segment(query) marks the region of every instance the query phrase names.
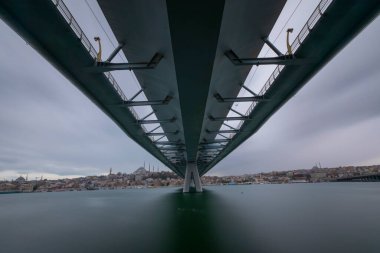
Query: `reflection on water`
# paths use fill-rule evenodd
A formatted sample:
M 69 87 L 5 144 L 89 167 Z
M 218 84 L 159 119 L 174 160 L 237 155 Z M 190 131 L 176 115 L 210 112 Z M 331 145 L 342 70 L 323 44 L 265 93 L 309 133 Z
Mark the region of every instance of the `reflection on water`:
M 255 240 L 254 229 L 244 222 L 238 214 L 234 210 L 239 207 L 229 205 L 219 192 L 217 192 L 212 189 L 206 190 L 200 194 L 183 194 L 179 192 L 165 195 L 160 201 L 169 208 L 166 213 L 169 223 L 165 232 L 167 238 L 164 240 L 162 252 L 172 252 L 254 252 L 261 247 Z
M 202 194 L 183 194 L 177 188 L 79 192 L 20 194 L 0 195 L 0 252 L 167 252 L 379 252 L 380 230 L 380 183 L 337 183 L 333 184 L 265 185 L 209 187 Z
M 168 223 L 166 229 L 162 232 L 166 235 L 161 248 L 162 253 L 166 248 L 168 252 L 197 252 L 201 251 L 206 252 L 219 251 L 217 240 L 215 237 L 215 232 L 216 227 L 214 218 L 212 214 L 212 210 L 215 203 L 216 195 L 206 189 L 204 193 L 182 194 L 180 191 L 166 195 L 159 201 L 168 207 L 166 214 Z

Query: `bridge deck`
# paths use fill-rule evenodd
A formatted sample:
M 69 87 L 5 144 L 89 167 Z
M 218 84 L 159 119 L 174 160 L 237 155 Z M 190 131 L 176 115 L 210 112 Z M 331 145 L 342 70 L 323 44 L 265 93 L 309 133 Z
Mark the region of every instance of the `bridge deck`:
M 319 70 L 369 23 L 379 15 L 380 5 L 379 0 L 335 0 L 325 9 L 316 10 L 324 15 L 314 23 L 310 24 L 311 30 L 307 29 L 298 38 L 302 43 L 296 44 L 295 58 L 309 60 L 301 65 L 290 65 L 276 69 L 276 78 L 265 86 L 261 93 L 269 101 L 255 103 L 246 115 L 249 120 L 245 121 L 224 148 L 206 160 L 199 152 L 200 148 L 213 148 L 220 143 L 202 145 L 214 141 L 217 132 L 224 120 L 211 120 L 225 117 L 230 110 L 233 101 L 222 103 L 215 98 L 216 92 L 222 97 L 236 97 L 250 69 L 246 66 L 234 66 L 224 53 L 230 50 L 243 57 L 256 57 L 265 42 L 261 39 L 269 34 L 285 2 L 272 0 L 263 6 L 257 1 L 234 1 L 230 0 L 212 1 L 198 5 L 193 2 L 184 3 L 172 0 L 122 1 L 98 1 L 118 40 L 127 44 L 123 49 L 129 61 L 134 62 L 148 61 L 154 54 L 159 53 L 165 56 L 155 69 L 143 70 L 136 70 L 136 75 L 149 101 L 161 100 L 168 96 L 173 98 L 168 104 L 153 106 L 160 121 L 165 122 L 161 124 L 170 142 L 183 145 L 168 145 L 160 150 L 158 143 L 154 143 L 131 109 L 116 106 L 127 101 L 109 74 L 91 72 L 86 68 L 94 65 L 95 50 L 84 40 L 85 36 L 75 28 L 69 14 L 60 12 L 54 4 L 63 5 L 60 1 L 41 0 L 35 1 L 0 1 L 0 16 L 6 22 L 50 62 L 100 108 L 132 139 L 178 174 L 183 177 L 187 162 L 198 161 L 199 174 L 203 175 L 254 133 Z M 174 163 L 166 152 L 173 151 L 179 156 L 185 155 Z
M 223 116 L 227 116 L 231 105 L 227 103 L 219 103 L 214 97 L 215 92 L 236 96 L 241 88 L 239 84 L 245 81 L 251 67 L 234 68 L 224 54 L 226 50 L 233 48 L 237 53 L 256 58 L 264 43 L 261 37 L 268 36 L 286 1 L 271 0 L 263 6 L 259 1 L 246 0 L 242 1 L 208 1 L 197 4 L 193 2 L 153 0 L 147 1 L 134 0 L 130 1 L 119 0 L 115 1 L 97 0 L 118 41 L 126 44 L 123 50 L 129 61 L 138 61 L 149 57 L 157 52 L 163 53 L 164 58 L 157 68 L 153 71 L 136 70 L 135 73 L 140 83 L 144 85 L 145 96 L 150 100 L 170 94 L 175 98 L 168 105 L 155 107 L 157 118 L 163 119 L 175 116 L 178 120 L 173 124 L 167 124 L 162 126 L 166 132 L 180 131 L 179 135 L 168 135 L 169 141 L 178 141 L 185 144 L 187 161 L 197 161 L 199 144 L 209 140 L 214 140 L 216 133 L 207 133 L 206 129 L 219 129 L 222 122 L 213 122 L 208 120 L 208 114 Z M 203 163 L 198 167 L 205 167 Z

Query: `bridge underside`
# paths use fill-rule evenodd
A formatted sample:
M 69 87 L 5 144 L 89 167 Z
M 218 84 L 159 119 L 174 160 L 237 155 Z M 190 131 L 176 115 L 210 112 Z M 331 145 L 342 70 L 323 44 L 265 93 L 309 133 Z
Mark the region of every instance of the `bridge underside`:
M 127 99 L 110 73 L 101 72 L 123 68 L 108 62 L 95 63 L 96 52 L 61 0 L 36 0 L 0 1 L 0 17 L 60 71 L 115 122 L 127 135 L 180 176 L 197 184 L 197 174 L 203 175 L 253 134 L 322 67 L 379 14 L 380 4 L 379 0 L 348 0 L 322 1 L 294 43 L 294 55 L 286 60 L 300 59 L 305 60 L 303 64 L 287 65 L 277 68 L 270 83 L 258 94 L 254 94 L 251 109 L 246 113 L 230 119 L 243 121 L 238 129 L 223 130 L 230 134 L 223 140 L 216 138 L 253 64 L 264 44 L 263 38 L 268 36 L 284 5 L 286 0 L 267 0 L 264 5 L 261 1 L 243 0 L 195 1 L 187 2 L 172 0 L 113 0 L 97 0 L 124 52 L 130 64 L 124 63 L 124 69 L 132 68 L 148 100 L 139 104 L 151 104 L 158 120 L 147 120 L 138 116 L 131 107 L 138 105 L 132 98 Z M 164 133 L 147 131 L 144 125 L 153 123 L 160 125 Z M 168 141 L 158 141 L 154 136 L 167 136 Z M 251 64 L 245 64 L 248 60 L 239 58 L 251 58 Z M 276 65 L 281 60 L 275 60 Z
M 125 42 L 127 46 L 123 50 L 129 60 L 138 61 L 145 57 L 143 52 L 162 52 L 164 56 L 163 64 L 153 71 L 135 71 L 138 80 L 145 85 L 145 89 L 148 99 L 153 99 L 160 90 L 168 88 L 178 102 L 155 108 L 158 119 L 175 115 L 178 119 L 175 126 L 164 125 L 165 131 L 180 130 L 180 135 L 166 135 L 170 141 L 179 142 L 185 144 L 184 159 L 178 163 L 182 165 L 181 170 L 185 169 L 187 163 L 196 162 L 200 175 L 203 175 L 259 129 L 271 115 L 299 90 L 307 81 L 379 13 L 379 1 L 371 0 L 362 2 L 337 0 L 333 1 L 322 1 L 313 15 L 323 13 L 322 17 L 313 23 L 308 21 L 309 32 L 293 56 L 298 59 L 304 59 L 304 63 L 292 65 L 285 65 L 274 83 L 265 93 L 265 102 L 257 103 L 253 110 L 242 116 L 246 118 L 239 129 L 229 129 L 229 141 L 215 140 L 224 121 L 214 119 L 225 119 L 233 104 L 233 100 L 221 102 L 214 96 L 236 98 L 250 70 L 252 65 L 234 65 L 226 55 L 229 50 L 244 58 L 256 58 L 264 44 L 263 38 L 268 36 L 286 1 L 270 1 L 263 5 L 258 1 L 210 1 L 200 4 L 179 2 L 174 0 L 160 1 L 149 0 L 149 11 L 141 1 L 117 1 L 97 0 L 115 35 L 119 42 Z
M 204 173 L 207 163 L 200 160 L 200 151 L 203 143 L 211 143 L 218 134 L 205 131 L 210 129 L 217 130 L 221 127 L 223 121 L 209 121 L 209 115 L 224 117 L 228 114 L 232 103 L 220 103 L 214 97 L 215 93 L 226 94 L 233 97 L 239 93 L 241 86 L 248 74 L 251 66 L 234 67 L 225 55 L 226 51 L 232 49 L 239 54 L 256 58 L 264 44 L 263 37 L 268 36 L 286 1 L 271 0 L 262 5 L 260 1 L 243 0 L 239 1 L 217 1 L 187 2 L 171 0 L 129 1 L 119 0 L 115 1 L 97 0 L 118 41 L 127 44 L 122 50 L 130 62 L 138 62 L 158 52 L 165 56 L 158 66 L 152 71 L 138 70 L 134 71 L 139 82 L 144 85 L 144 92 L 150 101 L 169 94 L 173 97 L 173 101 L 167 105 L 154 107 L 157 117 L 162 119 L 176 116 L 176 122 L 162 126 L 166 132 L 180 131 L 177 135 L 167 134 L 168 141 L 181 143 L 185 145 L 184 158 L 178 163 L 185 165 L 189 162 L 196 162 L 200 172 Z M 183 173 L 186 166 L 182 166 Z

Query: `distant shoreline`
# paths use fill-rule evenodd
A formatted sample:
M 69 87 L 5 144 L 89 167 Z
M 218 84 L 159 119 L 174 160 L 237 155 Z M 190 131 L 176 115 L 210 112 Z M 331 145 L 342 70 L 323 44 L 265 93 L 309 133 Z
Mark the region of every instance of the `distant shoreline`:
M 139 167 L 135 172 L 128 174 L 119 172 L 114 174 L 111 169 L 109 175 L 78 177 L 80 178 L 51 180 L 43 179 L 29 180 L 21 176 L 15 180 L 9 181 L 0 181 L 0 193 L 5 194 L 9 193 L 30 192 L 49 192 L 72 191 L 81 191 L 102 190 L 148 188 L 173 187 L 183 187 L 183 179 L 173 172 L 166 171 L 154 172 L 147 170 L 143 167 Z M 334 168 L 323 168 L 316 166 L 309 170 L 274 171 L 265 173 L 249 174 L 237 176 L 202 176 L 201 180 L 203 185 L 238 185 L 261 184 L 283 184 L 306 183 L 335 182 L 365 182 L 380 181 L 380 165 L 373 165 L 371 166 L 350 166 Z
M 145 186 L 137 187 L 114 188 L 89 189 L 66 189 L 46 191 L 19 191 L 21 190 L 13 191 L 0 191 L 0 195 L 3 194 L 30 193 L 40 193 L 63 192 L 76 192 L 99 191 L 105 191 L 120 190 L 143 189 L 148 189 L 171 188 L 178 188 L 183 187 L 179 185 L 177 186 L 169 186 L 147 187 L 143 187 Z M 230 186 L 253 185 L 283 185 L 288 184 L 286 185 L 297 184 L 308 184 L 331 183 L 375 183 L 380 182 L 380 180 L 376 181 L 335 181 L 313 182 L 300 182 L 278 183 L 273 182 L 263 183 L 250 183 L 228 184 L 204 184 L 203 186 L 207 187 L 208 186 L 226 186 L 230 187 Z

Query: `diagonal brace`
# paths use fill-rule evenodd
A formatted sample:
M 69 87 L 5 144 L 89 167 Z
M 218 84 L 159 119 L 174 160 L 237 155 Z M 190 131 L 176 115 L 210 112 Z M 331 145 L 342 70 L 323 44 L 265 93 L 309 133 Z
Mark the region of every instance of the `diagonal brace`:
M 142 118 L 139 120 L 145 120 L 146 119 L 155 113 L 154 109 L 153 111 Z
M 110 55 L 107 59 L 106 62 L 109 63 L 113 60 L 113 59 L 118 53 L 125 45 L 124 43 L 119 43 L 118 45 Z
M 243 88 L 254 96 L 256 96 L 258 95 L 246 86 L 243 84 L 240 86 Z
M 269 41 L 268 37 L 265 37 L 261 39 L 269 46 L 267 47 L 269 47 L 279 56 L 283 56 L 283 55 L 279 49 L 278 50 L 276 46 Z

